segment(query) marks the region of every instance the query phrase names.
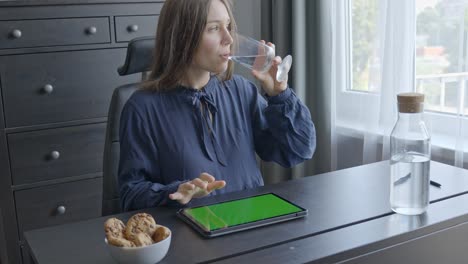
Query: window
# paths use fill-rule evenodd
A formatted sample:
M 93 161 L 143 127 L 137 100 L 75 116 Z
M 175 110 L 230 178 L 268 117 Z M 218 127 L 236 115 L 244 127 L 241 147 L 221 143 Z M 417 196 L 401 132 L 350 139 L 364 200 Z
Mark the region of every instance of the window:
M 378 53 L 378 23 L 377 19 L 378 11 L 378 0 L 352 0 L 350 9 L 351 15 L 351 30 L 347 30 L 350 32 L 351 48 L 350 53 L 352 62 L 351 85 L 347 88 L 352 91 L 375 92 L 378 88 L 380 81 L 380 63 Z
M 336 7 L 343 7 L 342 18 L 337 15 L 335 19 L 336 40 L 335 57 L 344 59 L 335 61 L 338 74 L 334 81 L 340 89 L 336 91 L 336 123 L 341 127 L 362 133 L 382 135 L 388 135 L 396 117 L 396 104 L 389 99 L 398 89 L 409 91 L 408 87 L 401 87 L 408 84 L 407 80 L 414 81 L 413 91 L 426 94 L 425 106 L 427 123 L 432 134 L 433 144 L 448 149 L 463 149 L 468 153 L 468 144 L 460 144 L 468 139 L 468 62 L 468 0 L 409 0 L 405 1 L 381 0 L 347 0 L 334 2 Z M 403 82 L 399 82 L 400 74 L 407 74 Z M 341 84 L 341 78 L 346 80 Z
M 461 114 L 468 115 L 468 95 L 466 82 L 468 78 L 468 8 L 468 0 L 416 0 L 416 66 L 416 90 L 426 94 L 426 109 L 442 113 Z
M 414 0 L 416 9 L 415 64 L 415 91 L 424 93 L 426 97 L 425 109 L 436 113 L 449 114 L 468 115 L 468 0 Z M 378 17 L 382 15 L 379 11 L 379 0 L 350 0 L 347 8 L 350 15 L 351 22 L 348 28 L 350 45 L 350 69 L 348 91 L 373 93 L 378 91 L 381 77 L 380 73 Z

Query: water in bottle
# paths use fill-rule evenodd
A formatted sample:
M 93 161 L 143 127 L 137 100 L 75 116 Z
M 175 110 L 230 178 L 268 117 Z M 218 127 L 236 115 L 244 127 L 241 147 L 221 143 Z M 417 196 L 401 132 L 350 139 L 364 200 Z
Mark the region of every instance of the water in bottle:
M 423 118 L 423 109 L 424 95 L 416 93 L 405 93 L 398 95 L 398 119 L 394 127 L 390 136 L 390 149 L 391 153 L 390 168 L 391 175 L 390 188 L 390 201 L 391 209 L 397 213 L 409 215 L 416 215 L 425 212 L 429 203 L 430 162 L 430 137 L 425 125 Z
M 430 160 L 429 158 L 418 153 L 408 153 L 405 155 L 400 155 L 398 154 L 391 157 L 391 182 L 392 182 L 390 194 L 391 205 L 393 210 L 402 214 L 413 215 L 423 213 L 426 209 L 429 202 L 429 168 Z

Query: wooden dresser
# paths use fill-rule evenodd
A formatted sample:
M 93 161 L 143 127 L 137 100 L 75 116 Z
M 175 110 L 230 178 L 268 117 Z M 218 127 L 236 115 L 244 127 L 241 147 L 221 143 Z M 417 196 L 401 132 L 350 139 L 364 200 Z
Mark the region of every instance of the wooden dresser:
M 140 76 L 136 75 L 124 77 L 118 76 L 117 69 L 124 61 L 128 41 L 136 37 L 154 35 L 158 17 L 163 1 L 75 0 L 33 0 L 29 1 L 0 1 L 0 206 L 1 218 L 0 240 L 7 243 L 0 243 L 0 252 L 8 252 L 0 255 L 10 263 L 29 263 L 30 259 L 24 247 L 23 231 L 101 216 L 102 186 L 102 160 L 108 107 L 113 89 L 122 84 L 138 81 Z

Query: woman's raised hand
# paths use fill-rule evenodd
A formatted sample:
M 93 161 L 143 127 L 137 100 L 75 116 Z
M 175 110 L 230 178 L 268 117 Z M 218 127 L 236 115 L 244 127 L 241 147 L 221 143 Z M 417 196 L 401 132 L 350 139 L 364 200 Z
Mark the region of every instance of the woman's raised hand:
M 187 182 L 180 184 L 177 191 L 169 195 L 170 200 L 176 200 L 182 204 L 187 204 L 193 198 L 198 198 L 203 197 L 209 194 L 214 190 L 224 188 L 226 184 L 226 182 L 222 180 L 217 182 L 214 177 L 207 173 L 201 173 L 199 177 Z
M 269 70 L 265 72 L 260 72 L 255 70 L 251 71 L 255 78 L 259 80 L 261 84 L 264 91 L 270 96 L 275 96 L 279 94 L 287 88 L 287 83 L 288 79 L 287 77 L 284 81 L 278 82 L 276 78 L 278 69 L 278 65 L 280 65 L 282 61 L 281 57 L 277 56 L 273 59 L 272 65 Z M 266 44 L 274 49 L 275 47 L 273 43 L 269 42 Z M 263 44 L 265 42 L 262 40 Z

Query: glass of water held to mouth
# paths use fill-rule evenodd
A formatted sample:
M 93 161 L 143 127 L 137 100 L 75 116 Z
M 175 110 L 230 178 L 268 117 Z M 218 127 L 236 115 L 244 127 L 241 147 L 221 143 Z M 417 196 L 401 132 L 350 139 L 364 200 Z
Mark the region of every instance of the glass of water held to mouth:
M 267 45 L 265 43 L 246 36 L 236 33 L 234 37 L 234 41 L 232 52 L 229 58 L 230 59 L 251 70 L 255 70 L 261 72 L 265 72 L 269 70 L 275 57 L 275 52 L 274 48 Z M 292 55 L 287 55 L 278 67 L 276 78 L 278 82 L 286 81 L 292 62 Z

